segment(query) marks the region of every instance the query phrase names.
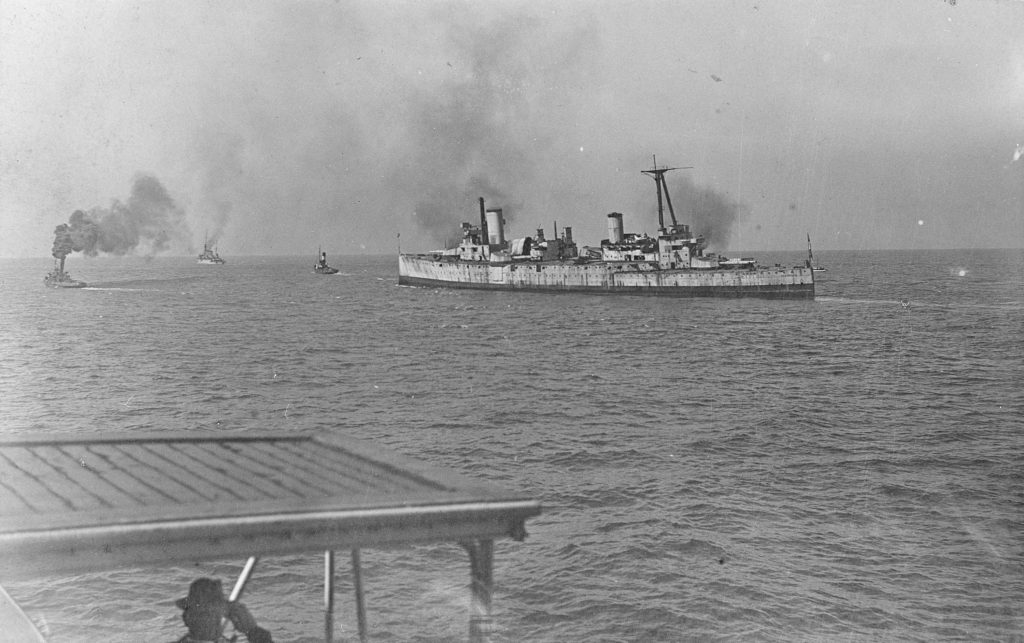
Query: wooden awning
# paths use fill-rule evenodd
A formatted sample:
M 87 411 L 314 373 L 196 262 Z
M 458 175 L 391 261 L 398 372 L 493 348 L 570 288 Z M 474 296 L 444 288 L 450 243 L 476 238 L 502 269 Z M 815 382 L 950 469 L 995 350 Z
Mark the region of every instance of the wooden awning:
M 490 542 L 501 537 L 524 538 L 524 520 L 541 512 L 539 502 L 354 440 L 333 435 L 276 433 L 224 435 L 179 433 L 135 435 L 24 435 L 0 440 L 0 575 L 0 582 L 117 568 L 304 552 L 400 546 L 419 543 L 460 542 L 471 552 L 482 551 L 486 561 L 474 561 L 474 583 L 490 581 Z

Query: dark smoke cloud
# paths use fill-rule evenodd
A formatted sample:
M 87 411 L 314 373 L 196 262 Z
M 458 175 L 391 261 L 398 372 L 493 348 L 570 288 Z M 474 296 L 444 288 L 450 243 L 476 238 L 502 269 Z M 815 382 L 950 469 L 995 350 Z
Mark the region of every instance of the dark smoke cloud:
M 204 236 L 211 245 L 215 245 L 219 240 L 230 219 L 237 198 L 235 194 L 237 177 L 244 171 L 242 157 L 244 153 L 245 142 L 239 135 L 218 131 L 210 131 L 211 128 L 203 128 L 196 140 L 195 158 L 202 159 L 201 182 L 200 190 L 205 200 L 202 216 L 204 229 Z
M 477 198 L 483 197 L 488 207 L 500 207 L 504 209 L 512 210 L 506 193 L 482 177 L 471 177 L 464 186 L 449 183 L 433 188 L 425 198 L 416 203 L 414 213 L 415 220 L 422 229 L 435 238 L 449 242 L 456 231 L 457 222 L 467 221 L 477 223 L 479 209 Z
M 709 244 L 715 243 L 724 244 L 728 242 L 733 226 L 747 211 L 746 206 L 733 200 L 727 195 L 717 191 L 710 187 L 697 185 L 689 176 L 678 175 L 670 179 L 666 177 L 669 190 L 677 221 L 681 224 L 689 224 L 693 235 L 702 235 Z M 669 216 L 666 205 L 666 223 Z
M 120 255 L 130 254 L 138 248 L 149 254 L 155 254 L 169 249 L 174 242 L 182 241 L 187 244 L 191 236 L 186 223 L 184 211 L 176 205 L 163 186 L 155 177 L 143 174 L 136 177 L 127 204 L 115 200 L 109 209 L 95 208 L 88 211 L 77 210 L 70 217 L 68 223 L 56 226 L 52 255 L 60 260 L 73 252 L 81 252 L 90 257 L 101 253 Z
M 414 218 L 421 230 L 438 241 L 449 239 L 461 221 L 477 221 L 478 197 L 483 197 L 489 207 L 501 207 L 508 222 L 522 209 L 541 157 L 565 138 L 564 134 L 575 118 L 572 70 L 578 78 L 585 73 L 598 41 L 585 23 L 569 34 L 546 32 L 541 18 L 523 14 L 507 16 L 488 24 L 454 25 L 448 35 L 454 47 L 453 58 L 456 78 L 443 83 L 440 88 L 412 100 L 416 106 L 408 126 L 411 159 L 414 165 L 412 183 L 416 191 Z M 409 171 L 403 167 L 401 181 L 409 181 Z
M 477 219 L 477 197 L 484 197 L 490 207 L 501 207 L 509 221 L 526 213 L 546 221 L 553 204 L 569 200 L 551 198 L 551 176 L 538 176 L 537 167 L 564 167 L 580 149 L 580 114 L 589 97 L 584 88 L 594 85 L 601 44 L 599 25 L 587 15 L 553 22 L 546 9 L 526 7 L 496 10 L 484 3 L 418 5 L 414 12 L 400 5 L 339 3 L 262 4 L 255 33 L 215 33 L 214 65 L 201 56 L 203 49 L 182 52 L 192 63 L 195 110 L 174 122 L 184 128 L 179 140 L 187 152 L 176 184 L 188 184 L 190 219 L 200 238 L 208 231 L 215 242 L 226 229 L 232 247 L 257 254 L 290 251 L 303 242 L 315 253 L 316 247 L 385 250 L 400 231 L 404 242 L 425 250 L 458 234 L 458 223 Z M 411 218 L 418 234 L 405 234 Z

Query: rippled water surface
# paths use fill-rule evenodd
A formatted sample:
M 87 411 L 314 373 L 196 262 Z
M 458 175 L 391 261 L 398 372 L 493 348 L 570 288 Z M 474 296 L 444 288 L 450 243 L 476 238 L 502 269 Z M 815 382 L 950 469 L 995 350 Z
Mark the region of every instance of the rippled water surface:
M 818 253 L 829 268 L 813 302 L 694 300 L 458 291 L 397 287 L 394 257 L 340 257 L 337 276 L 312 275 L 307 258 L 230 258 L 225 266 L 198 266 L 190 258 L 69 259 L 69 270 L 92 287 L 62 292 L 42 287 L 48 260 L 0 260 L 0 411 L 4 435 L 28 432 L 322 430 L 361 437 L 407 455 L 536 496 L 544 514 L 527 522 L 528 540 L 496 542 L 494 602 L 498 641 L 850 640 L 1022 640 L 1024 625 L 1024 257 L 1021 251 Z M 55 641 L 170 641 L 184 633 L 174 602 L 200 574 L 221 576 L 229 586 L 245 559 L 190 567 L 131 569 L 5 585 Z M 455 641 L 466 637 L 468 561 L 458 545 L 362 551 L 371 640 Z M 312 555 L 265 558 L 247 589 L 246 602 L 278 641 L 315 641 L 322 636 L 322 559 Z M 349 575 L 341 565 L 336 627 L 344 641 L 356 639 Z

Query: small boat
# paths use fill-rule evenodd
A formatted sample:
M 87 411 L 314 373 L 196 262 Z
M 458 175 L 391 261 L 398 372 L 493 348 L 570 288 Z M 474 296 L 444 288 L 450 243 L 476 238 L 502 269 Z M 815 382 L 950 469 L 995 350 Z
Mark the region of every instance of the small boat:
M 326 253 L 321 250 L 319 260 L 314 265 L 314 272 L 318 274 L 334 274 L 338 273 L 338 269 L 332 267 L 327 264 L 326 257 Z
M 752 258 L 728 258 L 720 257 L 718 267 L 725 269 L 739 269 L 756 270 L 756 260 Z
M 54 269 L 44 277 L 44 282 L 46 286 L 54 288 L 83 288 L 87 286 L 86 282 L 79 281 L 72 278 L 70 274 L 64 271 L 64 267 L 65 257 L 61 257 L 55 260 Z
M 827 272 L 827 268 L 820 265 L 815 265 L 814 262 L 810 238 L 808 233 L 807 237 L 808 243 L 808 253 L 807 266 L 810 267 L 813 272 Z
M 215 248 L 211 248 L 208 242 L 208 238 L 204 236 L 204 250 L 198 257 L 197 263 L 202 264 L 224 264 L 227 262 L 220 257 Z

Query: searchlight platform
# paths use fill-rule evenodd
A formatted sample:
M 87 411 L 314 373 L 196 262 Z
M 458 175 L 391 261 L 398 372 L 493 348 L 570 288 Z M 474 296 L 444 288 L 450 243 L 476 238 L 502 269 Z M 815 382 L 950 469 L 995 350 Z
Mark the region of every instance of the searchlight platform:
M 361 441 L 325 434 L 258 433 L 220 435 L 175 433 L 137 435 L 24 435 L 0 439 L 0 583 L 129 567 L 246 559 L 233 593 L 238 596 L 261 556 L 321 552 L 324 559 L 325 641 L 333 641 L 335 551 L 350 550 L 360 641 L 368 638 L 359 556 L 361 547 L 388 548 L 456 541 L 467 551 L 470 562 L 469 640 L 486 641 L 492 631 L 491 606 L 494 540 L 504 538 L 525 539 L 525 520 L 542 512 L 539 502 L 379 448 Z M 0 587 L 0 624 L 35 629 L 24 612 Z

